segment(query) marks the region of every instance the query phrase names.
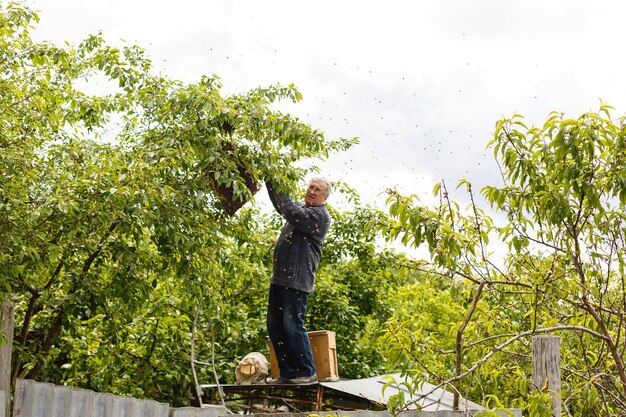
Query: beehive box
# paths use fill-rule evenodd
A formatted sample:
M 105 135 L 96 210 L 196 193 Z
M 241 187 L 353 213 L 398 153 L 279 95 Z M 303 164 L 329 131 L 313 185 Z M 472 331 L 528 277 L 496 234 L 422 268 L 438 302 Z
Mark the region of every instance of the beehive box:
M 308 332 L 309 338 L 311 344 L 314 362 L 317 370 L 317 376 L 320 381 L 336 381 L 339 379 L 338 372 L 338 368 L 335 332 L 323 330 Z M 277 359 L 271 342 L 268 338 L 268 343 L 270 354 L 271 378 L 277 378 L 280 374 Z

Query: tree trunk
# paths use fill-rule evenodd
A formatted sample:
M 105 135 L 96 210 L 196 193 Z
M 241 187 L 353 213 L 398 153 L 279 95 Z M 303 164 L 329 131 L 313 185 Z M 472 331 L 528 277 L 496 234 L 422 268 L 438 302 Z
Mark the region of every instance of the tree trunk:
M 5 391 L 5 403 L 0 405 L 0 406 L 4 407 L 6 416 L 10 416 L 10 403 L 11 381 L 11 359 L 14 323 L 14 314 L 13 305 L 9 302 L 2 302 L 0 309 L 0 391 Z M 4 338 L 6 334 L 6 341 Z
M 531 383 L 533 389 L 549 392 L 552 398 L 552 416 L 561 417 L 561 386 L 560 363 L 560 338 L 557 336 L 535 336 L 532 340 L 532 378 Z

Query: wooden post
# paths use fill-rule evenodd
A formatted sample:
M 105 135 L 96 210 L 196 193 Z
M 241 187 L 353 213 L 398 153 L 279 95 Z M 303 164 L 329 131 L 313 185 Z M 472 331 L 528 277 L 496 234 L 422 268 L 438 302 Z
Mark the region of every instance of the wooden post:
M 13 336 L 14 316 L 13 305 L 9 302 L 2 302 L 0 306 L 0 391 L 5 391 L 5 404 L 0 404 L 5 410 L 5 415 L 10 416 L 10 400 L 11 378 L 11 357 Z
M 532 338 L 532 388 L 538 390 L 547 390 L 550 394 L 552 398 L 552 415 L 556 417 L 561 417 L 561 385 L 560 362 L 560 337 L 556 336 L 536 336 Z

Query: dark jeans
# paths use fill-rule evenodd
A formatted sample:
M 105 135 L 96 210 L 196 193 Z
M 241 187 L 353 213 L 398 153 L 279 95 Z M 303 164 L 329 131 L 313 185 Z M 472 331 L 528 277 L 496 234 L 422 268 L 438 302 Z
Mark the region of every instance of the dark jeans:
M 267 330 L 275 352 L 281 376 L 288 378 L 311 376 L 316 373 L 311 347 L 307 331 L 304 325 L 308 294 L 300 291 L 277 285 L 270 285 L 267 315 Z

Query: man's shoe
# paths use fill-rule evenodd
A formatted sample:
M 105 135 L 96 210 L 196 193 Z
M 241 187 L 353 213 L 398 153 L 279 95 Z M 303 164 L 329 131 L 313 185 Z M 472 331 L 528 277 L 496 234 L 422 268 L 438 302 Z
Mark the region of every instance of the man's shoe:
M 304 384 L 317 383 L 318 379 L 316 374 L 314 374 L 311 376 L 298 377 L 289 379 L 289 383 L 294 384 Z
M 291 383 L 289 378 L 281 376 L 280 376 L 276 378 L 270 378 L 266 379 L 266 383 L 269 384 L 289 384 Z

